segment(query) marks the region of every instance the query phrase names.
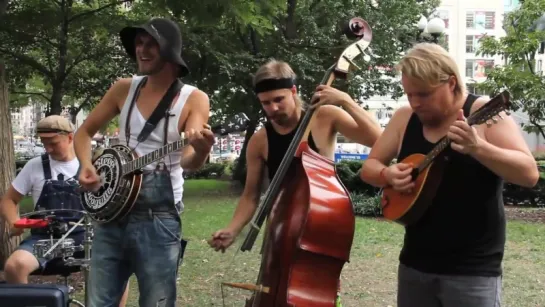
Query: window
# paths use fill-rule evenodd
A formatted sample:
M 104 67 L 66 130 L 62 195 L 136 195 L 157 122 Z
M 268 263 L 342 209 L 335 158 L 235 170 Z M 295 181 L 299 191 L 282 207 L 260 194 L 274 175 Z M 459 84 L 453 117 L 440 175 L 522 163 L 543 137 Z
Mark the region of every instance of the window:
M 466 53 L 474 53 L 478 51 L 480 44 L 480 40 L 483 39 L 485 35 L 471 35 L 466 35 Z M 486 35 L 486 36 L 487 37 L 495 38 L 493 37 L 495 36 L 490 35 Z
M 475 83 L 469 83 L 471 84 L 466 84 L 467 92 L 475 95 L 482 96 L 491 96 L 486 91 L 480 88 L 479 89 Z
M 466 77 L 475 78 L 485 78 L 486 76 L 486 71 L 494 66 L 494 60 L 488 60 L 481 59 L 477 60 L 466 60 L 466 64 L 465 73 Z
M 474 28 L 474 13 L 472 12 L 466 12 L 466 28 L 469 29 Z
M 536 70 L 537 73 L 541 73 L 542 71 L 542 60 L 538 60 Z
M 474 36 L 472 35 L 466 35 L 466 53 L 474 53 L 475 51 L 474 40 Z
M 491 11 L 466 11 L 466 29 L 487 30 L 491 30 L 495 29 L 495 12 Z

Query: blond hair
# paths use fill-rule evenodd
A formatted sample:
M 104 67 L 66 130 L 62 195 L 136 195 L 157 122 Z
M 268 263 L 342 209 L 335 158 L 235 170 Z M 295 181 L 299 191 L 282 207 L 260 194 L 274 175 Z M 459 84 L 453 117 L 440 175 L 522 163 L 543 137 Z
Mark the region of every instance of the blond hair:
M 252 83 L 254 88 L 259 82 L 268 79 L 280 79 L 289 78 L 296 79 L 296 75 L 295 73 L 288 63 L 275 59 L 271 59 L 260 67 L 256 72 L 253 77 Z M 294 100 L 298 106 L 304 107 L 303 102 L 299 95 L 295 95 Z
M 456 84 L 454 91 L 455 95 L 462 94 L 465 92 L 465 86 L 460 75 L 457 64 L 451 55 L 440 45 L 431 43 L 420 43 L 411 48 L 396 66 L 396 70 L 400 73 L 408 77 L 414 78 L 423 82 L 431 87 L 437 87 L 447 82 L 452 75 L 456 78 Z

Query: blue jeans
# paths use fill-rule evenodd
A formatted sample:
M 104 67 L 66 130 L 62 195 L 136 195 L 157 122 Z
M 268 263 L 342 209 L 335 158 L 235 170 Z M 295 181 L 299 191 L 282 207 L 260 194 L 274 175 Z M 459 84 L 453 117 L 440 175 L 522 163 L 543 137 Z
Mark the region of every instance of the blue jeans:
M 139 300 L 139 306 L 144 307 L 160 306 L 169 307 L 174 307 L 176 299 L 176 281 L 181 249 L 180 241 L 181 225 L 180 217 L 164 212 L 143 214 L 139 212 L 130 214 L 124 222 L 99 225 L 95 225 L 95 235 L 93 239 L 89 294 L 90 300 L 90 307 L 117 307 L 130 276 L 134 273 L 137 277 L 140 295 Z

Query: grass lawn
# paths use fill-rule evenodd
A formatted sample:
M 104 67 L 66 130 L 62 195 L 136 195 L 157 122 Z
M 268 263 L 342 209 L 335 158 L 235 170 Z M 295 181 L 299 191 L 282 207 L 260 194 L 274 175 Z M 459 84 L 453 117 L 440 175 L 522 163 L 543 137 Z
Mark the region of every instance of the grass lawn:
M 239 239 L 225 254 L 215 252 L 205 243 L 212 233 L 228 224 L 236 204 L 237 196 L 229 192 L 230 182 L 207 180 L 188 180 L 184 200 L 183 227 L 184 237 L 189 241 L 180 273 L 179 281 L 178 306 L 222 306 L 222 295 L 221 282 L 255 282 L 260 262 L 259 256 L 260 240 L 255 245 L 252 251 L 248 253 L 236 252 L 244 237 Z M 346 265 L 342 275 L 342 296 L 343 306 L 396 306 L 396 280 L 397 260 L 403 236 L 403 228 L 395 224 L 374 219 L 357 218 L 356 233 L 351 255 L 351 262 Z M 505 272 L 503 287 L 503 306 L 545 306 L 545 224 L 510 221 L 508 225 L 508 240 L 504 264 Z M 244 296 L 248 291 L 224 287 L 225 306 L 243 306 Z M 130 283 L 130 295 L 128 306 L 138 306 L 138 286 L 134 277 Z

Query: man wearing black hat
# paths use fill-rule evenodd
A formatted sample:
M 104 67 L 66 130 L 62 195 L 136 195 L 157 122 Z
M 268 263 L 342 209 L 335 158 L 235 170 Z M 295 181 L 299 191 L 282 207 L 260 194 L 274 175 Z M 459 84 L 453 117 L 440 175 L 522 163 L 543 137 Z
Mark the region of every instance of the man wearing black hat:
M 142 186 L 135 204 L 130 213 L 123 219 L 95 226 L 89 290 L 91 299 L 90 307 L 106 307 L 115 306 L 121 297 L 124 285 L 134 272 L 138 280 L 140 296 L 139 306 L 175 306 L 177 270 L 181 253 L 181 220 L 179 215 L 183 208 L 182 198 L 183 190 L 183 169 L 199 169 L 207 159 L 214 141 L 213 133 L 205 128 L 210 113 L 208 95 L 193 86 L 180 83 L 179 78 L 185 76 L 189 71 L 182 57 L 182 43 L 180 30 L 173 21 L 155 18 L 140 26 L 123 28 L 120 33 L 121 41 L 129 56 L 137 62 L 140 76 L 120 79 L 111 87 L 77 132 L 75 139 L 76 154 L 81 162 L 80 182 L 85 189 L 96 190 L 101 184 L 91 160 L 91 138 L 99 129 L 119 114 L 120 141 L 141 156 L 180 139 L 180 133 L 184 131 L 190 145 L 179 152 L 171 153 L 160 161 L 152 163 L 143 168 Z M 163 114 L 155 124 L 149 122 L 150 118 L 158 118 L 152 114 Z M 166 108 L 166 112 L 153 112 L 162 106 Z

